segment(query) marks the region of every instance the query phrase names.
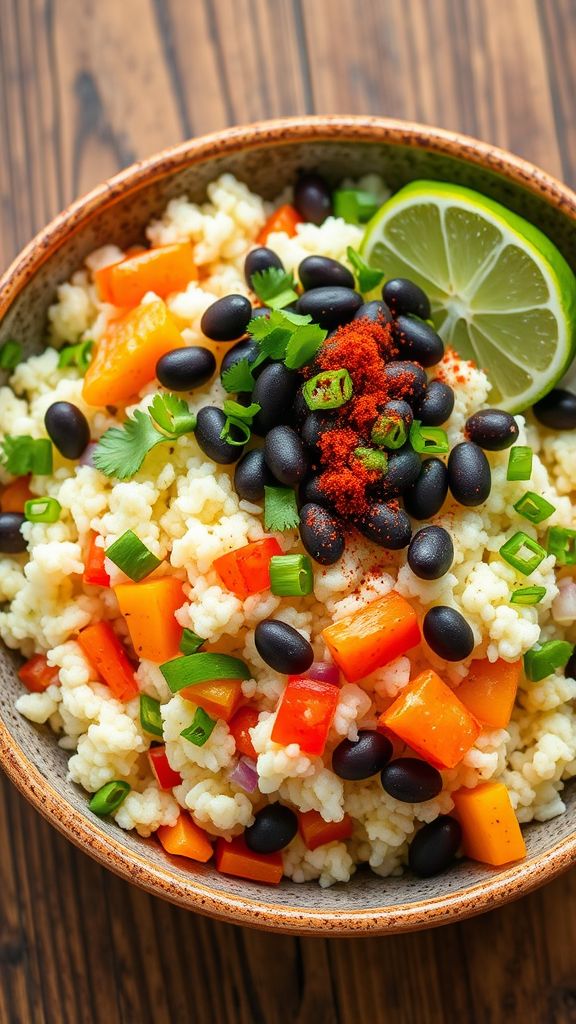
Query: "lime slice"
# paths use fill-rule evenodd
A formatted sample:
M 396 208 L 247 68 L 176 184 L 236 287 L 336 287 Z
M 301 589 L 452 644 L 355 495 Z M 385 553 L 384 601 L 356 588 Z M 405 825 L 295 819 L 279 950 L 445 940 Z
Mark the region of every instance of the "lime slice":
M 521 411 L 547 393 L 565 372 L 576 351 L 576 277 L 554 244 L 537 228 L 499 204 L 470 189 L 442 182 L 416 181 L 404 187 L 385 203 L 367 226 L 360 252 L 369 264 L 384 271 L 386 278 L 401 276 L 416 281 L 430 296 L 434 324 L 445 342 L 486 371 L 491 382 L 490 403 L 513 412 Z

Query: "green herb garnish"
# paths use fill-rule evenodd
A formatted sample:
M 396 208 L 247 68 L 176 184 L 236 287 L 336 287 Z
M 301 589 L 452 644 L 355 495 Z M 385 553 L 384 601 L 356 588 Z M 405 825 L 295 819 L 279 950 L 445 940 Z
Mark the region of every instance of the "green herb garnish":
M 298 296 L 295 290 L 295 281 L 292 273 L 277 267 L 270 267 L 264 270 L 255 272 L 251 278 L 251 287 L 260 300 L 272 309 L 281 309 L 285 306 L 297 300 Z
M 252 370 L 253 363 L 249 363 L 248 359 L 243 358 L 224 371 L 221 376 L 222 385 L 228 393 L 252 392 L 256 382 Z
M 21 436 L 5 436 L 0 449 L 0 461 L 8 472 L 15 476 L 22 476 L 27 474 L 42 475 L 51 475 L 53 463 L 52 454 L 52 443 L 47 439 L 34 439 L 26 434 Z
M 93 456 L 94 466 L 104 474 L 122 480 L 130 479 L 138 472 L 147 454 L 159 443 L 173 441 L 183 434 L 191 432 L 195 429 L 196 418 L 183 400 L 172 394 L 156 395 L 149 409 L 149 415 L 137 409 L 120 428 L 113 427 L 106 431 L 96 446 Z M 166 432 L 164 433 L 155 426 L 154 422 Z
M 71 366 L 77 366 L 83 374 L 85 373 L 91 361 L 92 350 L 94 343 L 91 339 L 75 344 L 66 346 L 60 350 L 58 364 L 58 368 L 65 368 Z
M 267 530 L 281 532 L 298 527 L 300 520 L 296 500 L 295 492 L 290 488 L 277 486 L 265 486 L 264 525 Z
M 0 348 L 0 369 L 8 371 L 14 370 L 18 364 L 22 361 L 23 355 L 23 349 L 21 343 L 12 339 L 8 339 Z
M 190 411 L 186 401 L 171 393 L 166 394 L 157 394 L 149 407 L 148 412 L 151 418 L 159 428 L 167 433 L 176 437 L 189 432 L 193 432 L 196 426 L 196 415 Z
M 384 277 L 384 273 L 369 266 L 354 248 L 350 246 L 347 249 L 347 256 L 349 261 L 353 268 L 356 278 L 358 290 L 362 294 L 368 293 L 378 286 L 382 281 Z

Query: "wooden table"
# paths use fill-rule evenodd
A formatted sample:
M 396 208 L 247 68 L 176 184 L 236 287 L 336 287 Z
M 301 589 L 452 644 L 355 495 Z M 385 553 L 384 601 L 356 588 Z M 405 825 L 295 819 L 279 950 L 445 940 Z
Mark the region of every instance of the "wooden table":
M 576 59 L 576 0 L 147 0 L 0 0 L 0 266 L 69 200 L 131 161 L 187 137 L 231 124 L 280 115 L 317 112 L 377 113 L 429 122 L 477 135 L 523 155 L 576 186 Z M 575 872 L 517 904 L 466 923 L 416 935 L 364 940 L 296 939 L 217 924 L 165 904 L 116 879 L 67 843 L 3 780 L 0 791 L 0 1024 L 185 1024 L 189 1021 L 225 1024 L 357 1024 L 361 1022 L 570 1024 L 576 1020 L 576 925 L 570 902 L 576 895 Z

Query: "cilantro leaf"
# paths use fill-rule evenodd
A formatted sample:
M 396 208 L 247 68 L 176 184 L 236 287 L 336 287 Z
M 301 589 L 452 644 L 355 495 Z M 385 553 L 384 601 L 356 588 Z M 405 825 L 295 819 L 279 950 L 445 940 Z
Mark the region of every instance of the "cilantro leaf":
M 65 368 L 72 365 L 76 366 L 84 373 L 85 373 L 91 361 L 91 355 L 94 342 L 90 339 L 79 343 L 66 346 L 60 350 L 58 364 L 58 368 Z
M 272 309 L 280 309 L 292 302 L 297 300 L 298 296 L 295 290 L 295 284 L 293 274 L 277 267 L 269 267 L 264 270 L 255 272 L 251 278 L 251 285 L 253 290 L 260 299 Z
M 119 429 L 115 427 L 108 429 L 100 439 L 93 453 L 93 462 L 96 468 L 108 476 L 124 480 L 131 478 L 138 472 L 147 454 L 158 444 L 167 440 L 166 436 L 158 431 L 148 416 L 140 410 L 136 410 Z
M 257 403 L 253 403 L 248 406 L 244 406 L 237 402 L 228 399 L 223 402 L 223 410 L 226 416 L 251 424 L 254 417 L 260 410 L 261 406 Z
M 30 473 L 37 475 L 48 475 L 52 473 L 53 464 L 52 453 L 52 445 L 49 439 L 34 439 L 29 435 L 13 436 L 7 435 L 2 442 L 0 450 L 0 461 L 8 472 L 15 476 L 21 476 Z
M 250 363 L 247 358 L 243 358 L 221 373 L 221 379 L 222 385 L 228 393 L 251 392 L 255 385 L 255 380 Z
M 0 369 L 10 371 L 15 369 L 18 364 L 22 361 L 23 355 L 23 349 L 21 343 L 12 339 L 7 339 L 0 348 Z
M 295 493 L 291 488 L 276 486 L 265 486 L 264 525 L 267 530 L 280 532 L 297 527 L 300 520 L 298 512 Z
M 284 361 L 287 368 L 292 369 L 298 369 L 311 361 L 316 354 L 320 346 L 327 336 L 327 331 L 316 324 L 311 323 L 297 327 L 288 343 Z
M 193 431 L 196 425 L 196 415 L 190 411 L 188 404 L 182 399 L 171 393 L 166 394 L 156 394 L 148 410 L 149 414 L 153 422 L 174 439 L 182 434 Z
M 350 245 L 347 249 L 347 256 L 354 270 L 357 282 L 358 289 L 360 293 L 364 294 L 371 291 L 380 284 L 384 277 L 384 273 L 369 266 L 360 255 Z

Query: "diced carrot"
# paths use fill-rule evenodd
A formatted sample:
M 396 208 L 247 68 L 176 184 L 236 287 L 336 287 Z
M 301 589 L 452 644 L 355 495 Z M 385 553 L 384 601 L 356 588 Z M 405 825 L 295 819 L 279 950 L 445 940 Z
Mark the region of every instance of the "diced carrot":
M 138 306 L 109 325 L 107 330 L 96 345 L 94 355 L 86 373 L 83 386 L 83 398 L 89 405 L 98 406 L 125 402 L 155 377 L 156 364 L 161 356 L 168 352 L 186 345 L 162 299 L 143 306 Z
M 151 747 L 148 751 L 148 761 L 160 787 L 165 790 L 170 790 L 182 783 L 182 778 L 179 772 L 175 771 L 171 766 L 168 760 L 166 753 L 165 745 L 162 744 Z
M 195 280 L 198 276 L 191 244 L 187 242 L 159 247 L 130 254 L 121 261 L 107 266 L 95 272 L 94 277 L 101 300 L 119 307 L 130 308 L 136 306 L 147 292 L 153 292 L 161 298 L 166 298 L 169 294 L 183 290 L 190 281 Z
M 282 878 L 283 872 L 282 856 L 280 852 L 266 855 L 253 852 L 247 846 L 242 834 L 228 842 L 222 838 L 217 839 L 215 862 L 217 870 L 223 873 L 250 880 L 271 884 L 278 884 Z
M 463 788 L 451 794 L 455 805 L 456 813 L 462 827 L 464 852 L 468 857 L 493 866 L 500 866 L 523 858 L 526 854 L 525 842 L 517 819 L 511 804 L 509 794 L 505 785 L 500 782 L 489 781 L 481 784 L 472 789 Z
M 253 744 L 249 730 L 255 727 L 259 719 L 259 712 L 257 708 L 247 705 L 238 709 L 229 722 L 229 729 L 236 743 L 236 751 L 254 760 L 258 759 Z
M 478 721 L 491 728 L 505 728 L 509 723 L 514 705 L 522 666 L 521 660 L 510 663 L 500 659 L 492 663 L 485 659 L 472 661 L 468 674 L 459 686 L 456 692 L 459 699 Z
M 432 669 L 423 672 L 404 688 L 389 708 L 380 716 L 379 723 L 400 738 L 427 761 L 439 768 L 454 768 L 474 743 L 480 732 L 480 726 L 454 693 Z
M 101 621 L 85 628 L 78 634 L 77 640 L 91 664 L 118 700 L 127 702 L 140 693 L 134 674 L 134 667 L 130 661 L 124 647 L 109 623 Z
M 167 853 L 177 856 L 182 856 L 205 864 L 212 857 L 213 849 L 206 833 L 196 825 L 187 813 L 182 812 L 174 826 L 160 826 L 157 830 L 156 835 Z
M 242 697 L 242 681 L 236 679 L 206 681 L 179 690 L 180 696 L 196 704 L 213 717 L 228 722 L 236 710 Z
M 420 642 L 420 632 L 415 611 L 399 593 L 392 591 L 360 610 L 332 624 L 322 631 L 322 635 L 335 661 L 349 682 L 355 682 L 397 658 Z
M 104 547 L 97 544 L 98 535 L 93 533 L 91 538 L 90 545 L 85 562 L 85 567 L 83 575 L 83 582 L 88 585 L 110 587 L 110 578 L 105 569 L 105 551 Z
M 218 558 L 214 561 L 213 566 L 227 588 L 243 601 L 250 595 L 270 589 L 270 561 L 273 556 L 281 554 L 282 550 L 276 538 L 268 537 L 244 546 Z
M 157 579 L 135 583 L 118 584 L 114 589 L 121 612 L 125 619 L 134 648 L 138 656 L 160 664 L 177 656 L 183 629 L 175 619 L 175 613 L 183 604 L 185 600 L 181 581 L 170 575 Z
M 10 483 L 4 486 L 0 494 L 0 508 L 2 512 L 23 513 L 25 502 L 32 499 L 34 497 L 29 488 L 30 476 L 18 477 Z
M 292 238 L 296 233 L 296 228 L 298 224 L 303 222 L 303 219 L 295 208 L 289 204 L 284 204 L 277 208 L 266 221 L 258 235 L 257 240 L 258 245 L 265 245 L 270 234 L 278 232 L 283 232 Z
M 318 811 L 312 810 L 298 814 L 300 832 L 307 849 L 314 850 L 320 846 L 336 841 L 341 842 L 351 837 L 353 828 L 352 819 L 346 814 L 340 822 L 326 822 Z
M 30 692 L 37 693 L 43 692 L 51 685 L 59 685 L 59 668 L 50 666 L 48 664 L 46 656 L 42 654 L 37 654 L 24 663 L 18 671 L 19 678 Z

